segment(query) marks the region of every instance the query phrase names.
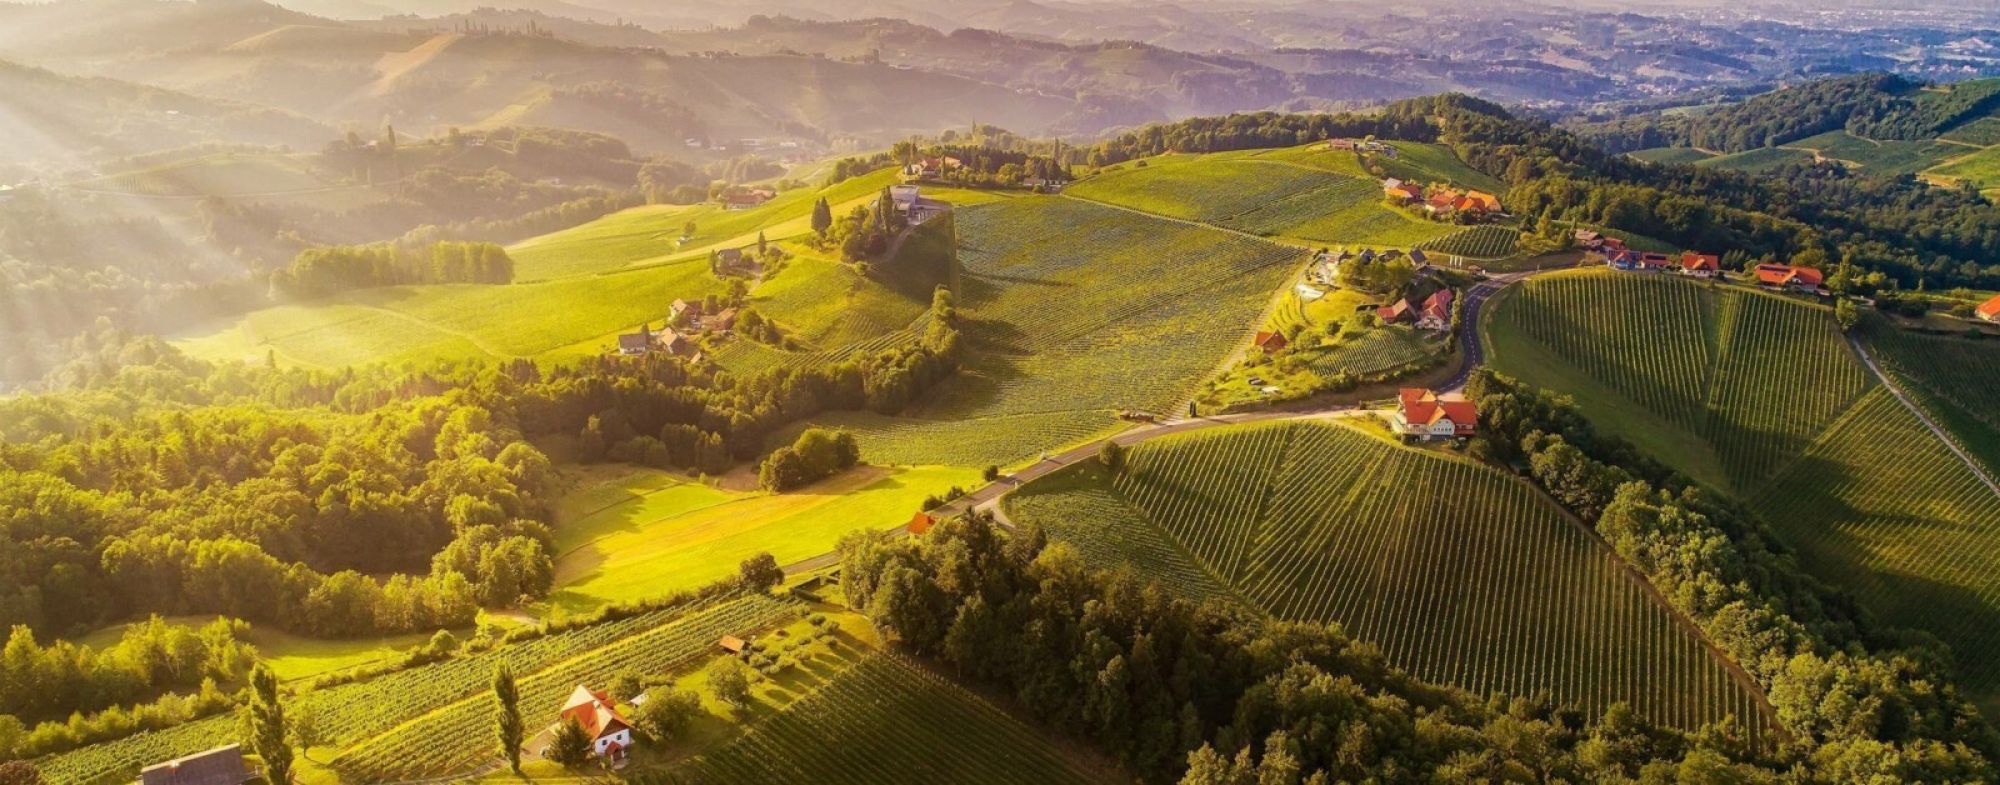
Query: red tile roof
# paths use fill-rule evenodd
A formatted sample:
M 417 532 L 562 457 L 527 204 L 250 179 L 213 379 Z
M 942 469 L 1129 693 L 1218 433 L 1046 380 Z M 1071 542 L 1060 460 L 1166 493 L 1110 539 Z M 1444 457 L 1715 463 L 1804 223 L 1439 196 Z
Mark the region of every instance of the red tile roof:
M 1424 316 L 1428 318 L 1434 318 L 1449 321 L 1454 295 L 1450 288 L 1440 289 L 1425 300 L 1422 309 Z
M 1759 283 L 1774 286 L 1799 285 L 1817 288 L 1823 282 L 1823 273 L 1818 269 L 1777 264 L 1760 264 L 1755 269 Z
M 1255 335 L 1254 343 L 1268 353 L 1274 353 L 1283 349 L 1288 345 L 1288 341 L 1282 333 L 1270 331 L 1260 331 Z
M 924 512 L 917 512 L 906 526 L 907 531 L 913 535 L 920 535 L 936 524 L 936 518 Z
M 1980 318 L 1992 321 L 2000 321 L 2000 295 L 1995 296 L 1975 308 L 1975 312 Z
M 1409 303 L 1405 300 L 1399 300 L 1393 304 L 1381 307 L 1376 310 L 1377 317 L 1385 322 L 1394 322 L 1403 320 L 1411 315 L 1411 309 Z
M 629 723 L 616 709 L 608 691 L 594 691 L 583 685 L 578 685 L 560 712 L 560 716 L 566 719 L 575 719 L 594 740 L 630 727 Z
M 1693 271 L 1705 271 L 1715 272 L 1720 270 L 1719 263 L 1719 256 L 1702 254 L 1691 251 L 1684 251 L 1681 258 L 1681 265 L 1684 270 Z
M 1419 388 L 1404 388 L 1399 391 L 1399 407 L 1406 421 L 1413 424 L 1433 425 L 1448 418 L 1453 424 L 1456 432 L 1462 434 L 1470 433 L 1476 428 L 1477 414 L 1475 404 L 1458 396 L 1443 397 L 1431 390 Z

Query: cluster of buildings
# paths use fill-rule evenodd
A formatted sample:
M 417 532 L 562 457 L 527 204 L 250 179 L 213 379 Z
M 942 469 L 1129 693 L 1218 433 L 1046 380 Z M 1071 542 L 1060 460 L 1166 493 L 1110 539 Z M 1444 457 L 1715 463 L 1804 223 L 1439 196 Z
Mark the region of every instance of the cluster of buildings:
M 1410 299 L 1399 299 L 1393 303 L 1376 309 L 1375 314 L 1383 324 L 1411 323 L 1421 329 L 1436 331 L 1450 330 L 1452 305 L 1456 296 L 1451 288 L 1441 288 L 1419 303 Z
M 1399 391 L 1397 406 L 1390 419 L 1393 430 L 1405 439 L 1428 440 L 1442 438 L 1470 438 L 1477 433 L 1477 411 L 1475 405 L 1460 394 L 1440 394 L 1432 390 L 1420 388 L 1404 388 Z
M 713 314 L 704 314 L 702 303 L 676 299 L 671 307 L 669 325 L 657 331 L 645 324 L 635 333 L 621 334 L 618 338 L 617 354 L 630 357 L 642 356 L 658 352 L 676 356 L 697 356 L 697 347 L 692 337 L 673 325 L 679 325 L 690 331 L 710 330 L 719 333 L 729 333 L 733 328 L 739 312 L 734 308 L 722 309 Z
M 1348 138 L 1339 138 L 1328 141 L 1328 150 L 1343 150 L 1379 154 L 1389 158 L 1396 158 L 1399 153 L 1398 149 L 1391 145 L 1380 141 Z
M 1388 261 L 1407 256 L 1419 274 L 1423 273 L 1431 263 L 1429 257 L 1422 249 L 1415 249 L 1405 252 L 1395 249 L 1387 249 L 1379 252 L 1369 248 L 1363 248 L 1357 251 L 1347 249 L 1324 251 L 1316 256 L 1316 263 L 1310 275 L 1314 281 L 1326 286 L 1338 286 L 1340 271 L 1343 265 L 1352 262 L 1367 264 L 1379 261 Z
M 903 169 L 903 177 L 914 180 L 936 179 L 962 168 L 964 164 L 962 160 L 949 156 L 927 157 L 908 163 Z
M 739 210 L 748 209 L 763 205 L 776 197 L 778 192 L 765 188 L 753 188 L 733 191 L 724 194 L 721 201 L 726 210 Z
M 1461 190 L 1445 185 L 1423 185 L 1390 178 L 1382 182 L 1384 198 L 1402 205 L 1420 205 L 1424 211 L 1434 216 L 1443 217 L 1463 215 L 1482 219 L 1505 214 L 1500 201 L 1495 195 L 1474 189 Z
M 1704 279 L 1724 277 L 1720 256 L 1685 250 L 1677 256 L 1658 252 L 1642 252 L 1629 248 L 1621 239 L 1604 236 L 1593 230 L 1579 229 L 1574 232 L 1575 241 L 1587 251 L 1600 255 L 1608 266 L 1621 271 L 1664 272 Z M 1824 272 L 1815 268 L 1765 262 L 1753 268 L 1755 283 L 1765 288 L 1821 295 L 1829 294 L 1824 286 Z

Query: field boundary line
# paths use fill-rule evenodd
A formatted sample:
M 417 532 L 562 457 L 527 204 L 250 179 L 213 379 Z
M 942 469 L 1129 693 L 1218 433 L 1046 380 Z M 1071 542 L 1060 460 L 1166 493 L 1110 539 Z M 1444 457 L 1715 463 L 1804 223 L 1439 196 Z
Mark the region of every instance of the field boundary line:
M 1974 476 L 1996 496 L 2000 496 L 2000 485 L 1970 456 L 1959 445 L 1949 434 L 1932 420 L 1929 415 L 1914 403 L 1894 380 L 1880 368 L 1857 336 L 1850 334 L 1847 341 L 1856 351 L 1865 365 L 1885 388 L 1893 395 L 1904 409 L 1917 418 L 1920 423 L 1972 472 Z

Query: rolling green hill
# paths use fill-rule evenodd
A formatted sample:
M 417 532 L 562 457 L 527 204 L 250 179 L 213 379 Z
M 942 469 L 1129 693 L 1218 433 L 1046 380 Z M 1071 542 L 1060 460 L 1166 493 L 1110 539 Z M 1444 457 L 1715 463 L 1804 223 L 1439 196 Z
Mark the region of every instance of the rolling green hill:
M 1119 409 L 1167 410 L 1177 405 L 1248 336 L 1278 289 L 1305 262 L 1302 250 L 1065 197 L 1023 197 L 960 209 L 955 216 L 962 283 L 958 301 L 969 351 L 964 369 L 903 417 L 845 415 L 821 421 L 855 430 L 861 437 L 864 459 L 876 463 L 971 466 L 1010 463 L 1111 428 Z
M 1487 317 L 1491 362 L 1504 373 L 1579 396 L 1607 430 L 1630 439 L 1697 478 L 1718 488 L 1749 491 L 1801 453 L 1825 424 L 1874 384 L 1843 342 L 1825 307 L 1740 288 L 1710 288 L 1678 278 L 1594 270 L 1546 276 L 1525 282 L 1497 301 Z
M 1596 424 L 1635 443 L 1690 476 L 1751 503 L 1818 578 L 1852 593 L 1883 623 L 1931 632 L 1954 648 L 1964 688 L 1990 702 L 2000 693 L 2000 659 L 1992 655 L 2000 619 L 2000 585 L 1991 555 L 2000 551 L 2000 493 L 1986 484 L 1866 371 L 1821 307 L 1733 287 L 1716 289 L 1676 279 L 1598 271 L 1555 275 L 1529 281 L 1494 303 L 1486 320 L 1491 363 L 1509 375 L 1572 395 Z M 1908 335 L 1873 322 L 1866 329 L 1879 362 L 1947 434 L 1991 470 L 1999 441 L 1985 403 L 1996 386 L 1994 353 L 1971 341 Z
M 1221 428 L 1151 440 L 1133 448 L 1129 468 L 1114 480 L 1093 462 L 1031 484 L 1005 501 L 1011 519 L 1037 523 L 1096 558 L 1123 560 L 1195 596 L 1230 594 L 1277 617 L 1339 623 L 1358 638 L 1380 645 L 1391 662 L 1425 679 L 1482 691 L 1524 694 L 1542 690 L 1595 714 L 1614 701 L 1629 701 L 1642 716 L 1685 729 L 1732 714 L 1760 725 L 1759 700 L 1591 534 L 1528 486 L 1500 472 L 1432 452 L 1403 448 L 1341 424 L 1301 422 Z

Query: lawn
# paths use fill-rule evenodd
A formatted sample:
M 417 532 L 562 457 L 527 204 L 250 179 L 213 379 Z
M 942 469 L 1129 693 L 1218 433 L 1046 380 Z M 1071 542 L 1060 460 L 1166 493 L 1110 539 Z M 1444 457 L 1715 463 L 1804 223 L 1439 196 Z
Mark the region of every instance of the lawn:
M 268 627 L 253 626 L 245 639 L 256 647 L 260 659 L 285 681 L 312 677 L 378 663 L 400 655 L 431 638 L 430 632 L 347 640 L 329 640 L 304 637 Z M 101 649 L 115 643 L 131 623 L 107 626 L 72 641 L 78 645 Z M 215 617 L 183 616 L 166 618 L 168 624 L 197 628 L 213 621 Z
M 548 603 L 551 610 L 582 612 L 609 603 L 650 598 L 702 585 L 734 573 L 742 560 L 768 551 L 783 565 L 827 553 L 846 532 L 864 528 L 887 529 L 907 521 L 928 495 L 941 494 L 950 487 L 978 485 L 977 470 L 927 467 L 905 468 L 863 467 L 798 491 L 779 494 L 729 492 L 648 469 L 584 488 L 562 501 L 556 527 L 558 538 L 557 591 Z
M 1006 504 L 1016 522 L 1036 522 L 1096 560 L 1127 563 L 1195 597 L 1218 596 L 1220 587 L 1273 617 L 1339 624 L 1418 677 L 1474 690 L 1526 694 L 1544 690 L 1594 716 L 1615 701 L 1628 701 L 1640 715 L 1672 727 L 1691 728 L 1729 716 L 1760 717 L 1756 694 L 1735 681 L 1694 632 L 1680 626 L 1613 554 L 1531 487 L 1502 472 L 1433 451 L 1401 447 L 1354 428 L 1324 421 L 1223 427 L 1150 440 L 1133 448 L 1128 469 L 1113 479 L 1099 469 L 1074 469 L 1032 483 Z
M 1956 182 L 1970 182 L 1982 190 L 2000 188 L 2000 147 L 1991 147 L 1984 150 L 1958 149 L 1965 156 L 1924 171 L 1924 176 Z

